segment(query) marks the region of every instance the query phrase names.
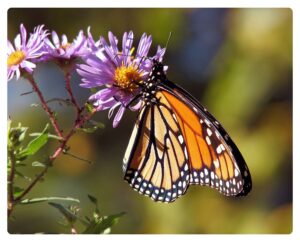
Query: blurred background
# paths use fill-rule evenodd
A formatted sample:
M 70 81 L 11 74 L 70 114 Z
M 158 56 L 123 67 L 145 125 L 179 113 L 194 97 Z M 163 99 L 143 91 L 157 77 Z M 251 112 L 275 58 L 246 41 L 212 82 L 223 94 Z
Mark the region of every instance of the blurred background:
M 9 9 L 8 14 L 8 37 L 12 41 L 19 31 L 19 26 L 22 22 L 30 33 L 36 25 L 45 24 L 47 29 L 58 31 L 59 36 L 65 32 L 71 41 L 81 29 L 86 30 L 90 26 L 95 39 L 111 30 L 121 39 L 124 31 L 134 30 L 136 44 L 144 31 L 153 36 L 153 54 L 157 45 L 165 46 L 170 31 L 172 35 L 164 61 L 169 66 L 168 75 L 170 80 L 177 83 L 190 92 L 197 99 L 222 123 L 241 151 L 251 171 L 253 182 L 253 191 L 245 198 L 228 198 L 207 187 L 192 186 L 185 195 L 172 204 L 156 203 L 132 190 L 127 183 L 123 181 L 122 170 L 122 161 L 137 113 L 127 111 L 118 128 L 112 129 L 112 120 L 108 119 L 106 110 L 96 115 L 95 119 L 104 123 L 106 127 L 93 134 L 78 133 L 70 141 L 71 153 L 92 161 L 92 165 L 65 155 L 56 160 L 55 165 L 46 176 L 45 181 L 37 186 L 28 197 L 57 196 L 70 196 L 80 199 L 83 215 L 93 210 L 86 194 L 91 194 L 99 199 L 101 212 L 106 215 L 123 211 L 127 213 L 113 229 L 112 233 L 138 234 L 155 233 L 292 233 L 292 10 L 288 9 Z M 48 119 L 40 107 L 31 107 L 30 103 L 39 103 L 35 94 L 21 96 L 21 94 L 32 89 L 25 79 L 21 79 L 8 82 L 8 114 L 16 126 L 19 121 L 25 126 L 30 127 L 29 132 L 41 132 Z M 9 233 L 62 233 L 67 232 L 56 222 L 61 215 L 46 203 L 15 207 L 13 220 L 9 221 L 8 229 Z M 66 98 L 63 75 L 55 64 L 39 64 L 34 76 L 48 99 L 56 97 Z M 59 120 L 66 130 L 74 118 L 72 107 L 54 105 L 50 106 L 57 111 Z M 79 87 L 80 80 L 78 75 L 74 72 L 72 82 L 75 94 L 82 105 L 90 95 L 90 91 Z M 58 144 L 54 142 L 43 149 L 42 157 L 51 154 Z M 29 166 L 27 175 L 33 177 L 40 169 Z M 29 181 L 19 180 L 20 187 Z M 37 156 L 36 160 L 43 159 Z

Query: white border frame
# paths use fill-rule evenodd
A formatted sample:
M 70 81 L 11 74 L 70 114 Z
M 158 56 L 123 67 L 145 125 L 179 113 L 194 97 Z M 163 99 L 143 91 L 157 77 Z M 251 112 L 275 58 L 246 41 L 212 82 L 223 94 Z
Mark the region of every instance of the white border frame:
M 2 124 L 0 130 L 0 150 L 1 160 L 0 176 L 2 180 L 0 183 L 0 193 L 3 197 L 0 201 L 0 241 L 14 241 L 27 239 L 33 242 L 42 240 L 45 241 L 51 241 L 54 239 L 62 239 L 66 242 L 77 240 L 85 241 L 87 236 L 58 235 L 10 235 L 7 231 L 7 219 L 6 196 L 7 192 L 6 181 L 6 161 L 7 157 L 6 144 L 7 130 L 6 126 L 7 120 L 7 89 L 6 74 L 6 58 L 7 25 L 7 12 L 9 8 L 16 7 L 22 7 L 26 8 L 37 7 L 56 7 L 77 8 L 100 7 L 113 8 L 122 7 L 126 8 L 143 7 L 184 8 L 196 8 L 200 7 L 209 8 L 213 7 L 240 8 L 291 8 L 293 12 L 293 81 L 293 110 L 293 232 L 289 235 L 225 235 L 220 238 L 220 235 L 111 235 L 107 236 L 91 235 L 88 236 L 88 240 L 99 240 L 106 241 L 110 240 L 129 239 L 134 242 L 142 240 L 145 242 L 156 240 L 180 240 L 188 239 L 196 241 L 201 239 L 208 240 L 237 241 L 251 241 L 256 240 L 269 239 L 274 242 L 300 239 L 299 212 L 300 201 L 298 187 L 300 176 L 297 176 L 296 171 L 300 170 L 300 148 L 294 149 L 299 143 L 300 128 L 299 109 L 300 99 L 299 90 L 300 72 L 299 53 L 300 33 L 299 24 L 300 14 L 299 1 L 295 0 L 274 0 L 270 1 L 266 0 L 226 0 L 216 0 L 212 1 L 202 0 L 174 0 L 171 2 L 168 0 L 150 0 L 146 1 L 138 0 L 115 0 L 111 1 L 93 0 L 84 1 L 80 0 L 67 0 L 63 1 L 57 0 L 48 1 L 38 0 L 5 0 L 5 3 L 1 2 L 0 30 L 1 42 L 1 67 L 0 96 L 2 105 L 0 115 L 0 120 Z

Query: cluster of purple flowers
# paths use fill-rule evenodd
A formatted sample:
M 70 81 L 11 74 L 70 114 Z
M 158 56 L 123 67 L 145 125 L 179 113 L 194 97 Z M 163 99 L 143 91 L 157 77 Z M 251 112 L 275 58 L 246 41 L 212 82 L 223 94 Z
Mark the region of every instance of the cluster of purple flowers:
M 132 31 L 124 33 L 120 50 L 118 46 L 118 39 L 110 31 L 108 34 L 108 43 L 102 35 L 96 42 L 88 28 L 86 37 L 81 29 L 76 38 L 71 42 L 69 42 L 66 35 L 62 35 L 61 40 L 55 31 L 50 34 L 48 30 L 45 30 L 43 25 L 36 27 L 27 40 L 27 32 L 22 23 L 20 27 L 20 32 L 14 40 L 14 45 L 8 40 L 7 64 L 8 74 L 8 80 L 14 78 L 18 79 L 22 73 L 32 73 L 38 62 L 47 61 L 52 61 L 62 63 L 69 62 L 76 63 L 76 71 L 82 77 L 80 86 L 86 88 L 99 88 L 101 89 L 89 98 L 93 103 L 97 110 L 104 110 L 109 109 L 109 119 L 113 114 L 115 109 L 118 109 L 113 121 L 113 127 L 116 127 L 119 123 L 127 106 L 134 111 L 140 109 L 141 101 L 137 101 L 133 106 L 129 105 L 140 90 L 140 83 L 147 80 L 153 64 L 152 60 L 155 59 L 161 61 L 165 52 L 165 48 L 158 47 L 156 54 L 152 57 L 148 57 L 148 53 L 152 43 L 152 37 L 145 34 L 143 34 L 136 49 L 133 46 L 133 40 L 134 36 Z

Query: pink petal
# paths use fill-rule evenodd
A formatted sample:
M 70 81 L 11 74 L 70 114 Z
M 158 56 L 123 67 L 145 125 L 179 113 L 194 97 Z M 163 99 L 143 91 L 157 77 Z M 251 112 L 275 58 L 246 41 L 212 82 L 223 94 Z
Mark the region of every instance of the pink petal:
M 26 44 L 27 33 L 25 28 L 23 24 L 20 25 L 21 39 L 22 47 L 25 48 Z
M 56 48 L 59 48 L 60 46 L 60 41 L 58 36 L 56 32 L 54 31 L 52 31 L 52 39 L 54 44 Z
M 15 46 L 17 50 L 20 50 L 21 48 L 21 38 L 19 33 L 15 38 L 14 41 Z
M 118 111 L 113 121 L 113 128 L 116 128 L 121 120 L 122 117 L 125 111 L 125 108 L 122 106 L 121 106 Z

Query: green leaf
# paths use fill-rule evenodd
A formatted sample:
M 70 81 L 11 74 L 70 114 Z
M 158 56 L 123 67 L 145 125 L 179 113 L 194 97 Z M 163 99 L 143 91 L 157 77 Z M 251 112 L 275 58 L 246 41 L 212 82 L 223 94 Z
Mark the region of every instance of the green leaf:
M 60 204 L 52 202 L 47 203 L 52 206 L 58 210 L 67 220 L 70 224 L 72 224 L 76 222 L 77 218 L 77 216 L 69 209 Z
M 40 105 L 36 103 L 33 103 L 29 106 L 32 107 L 39 107 Z
M 97 206 L 98 205 L 98 201 L 97 198 L 96 198 L 93 196 L 89 194 L 87 195 L 89 199 L 89 200 Z
M 9 132 L 10 134 L 12 120 L 9 118 L 8 117 L 7 124 L 7 128 L 8 134 L 7 132 L 8 135 L 8 139 L 9 137 Z
M 15 175 L 24 179 L 28 181 L 31 181 L 31 178 L 27 176 L 26 176 L 17 170 L 15 168 Z
M 96 126 L 92 126 L 94 127 L 84 128 L 77 128 L 78 131 L 81 131 L 87 133 L 93 133 L 99 128 Z
M 87 121 L 94 126 L 90 127 L 84 128 L 78 128 L 78 130 L 88 133 L 92 133 L 96 131 L 97 129 L 101 129 L 105 128 L 105 125 L 103 123 L 92 120 Z
M 8 132 L 8 147 L 15 149 L 15 147 L 19 146 L 24 139 L 26 134 L 26 132 L 28 128 L 26 127 L 22 127 L 20 122 L 17 127 L 11 127 L 11 123 L 10 126 L 10 128 Z
M 85 107 L 89 113 L 92 113 L 94 109 L 93 105 L 91 103 L 87 102 L 85 103 Z
M 17 186 L 15 186 L 14 185 L 13 190 L 14 197 L 18 197 L 24 190 L 24 189 Z
M 38 203 L 42 202 L 55 200 L 58 201 L 56 200 L 63 201 L 70 201 L 80 203 L 80 200 L 70 197 L 43 197 L 39 198 L 35 198 L 29 199 L 25 199 L 20 202 L 20 204 L 26 205 L 29 204 Z
M 98 219 L 100 217 L 99 213 L 98 202 L 97 198 L 89 194 L 88 193 L 88 197 L 91 202 L 95 205 L 95 209 L 93 213 L 93 215 L 94 219 Z
M 121 213 L 120 213 L 104 217 L 98 220 L 94 220 L 86 229 L 83 233 L 84 234 L 101 234 L 105 232 L 106 232 L 120 220 L 118 219 L 126 213 L 123 212 Z
M 32 161 L 32 166 L 35 167 L 46 167 L 47 165 L 38 161 L 34 161 L 33 163 Z
M 62 138 L 56 135 L 52 134 L 49 134 L 48 132 L 48 138 L 54 139 L 57 140 L 64 140 Z M 35 133 L 28 134 L 30 135 L 28 136 L 37 137 L 35 136 L 39 136 L 43 133 L 37 132 Z
M 98 90 L 96 88 L 92 88 L 90 89 L 91 93 L 91 94 L 95 94 Z
M 38 151 L 47 143 L 48 139 L 48 123 L 45 128 L 41 134 L 36 138 L 34 139 L 30 142 L 29 143 L 26 148 L 19 153 L 17 157 L 19 159 L 21 159 L 30 155 L 33 155 Z
M 89 124 L 90 123 L 99 128 L 100 129 L 101 129 L 105 128 L 105 124 L 100 122 L 98 122 L 94 120 L 89 120 Z

